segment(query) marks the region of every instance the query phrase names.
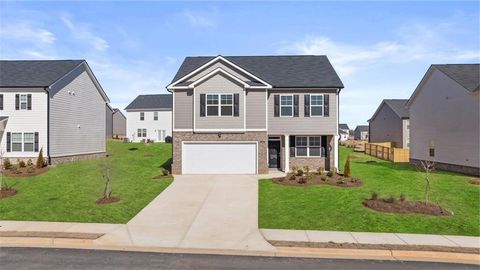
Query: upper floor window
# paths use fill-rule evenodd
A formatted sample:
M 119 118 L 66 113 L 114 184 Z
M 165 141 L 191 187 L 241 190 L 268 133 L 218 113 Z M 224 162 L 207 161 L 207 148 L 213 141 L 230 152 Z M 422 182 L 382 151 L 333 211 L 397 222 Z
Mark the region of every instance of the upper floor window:
M 323 95 L 311 95 L 310 97 L 311 101 L 310 108 L 310 115 L 313 116 L 323 116 L 323 106 L 324 108 L 323 99 Z
M 145 113 L 144 112 L 140 112 L 140 121 L 144 121 L 145 117 Z
M 0 94 L 0 110 L 3 110 L 3 94 Z
M 28 98 L 26 94 L 21 94 L 20 97 L 20 110 L 27 110 L 28 106 Z
M 206 116 L 233 116 L 233 111 L 234 106 L 233 101 L 233 94 L 207 94 L 206 97 Z
M 157 121 L 158 119 L 158 112 L 154 112 L 154 121 Z
M 293 95 L 281 95 L 280 98 L 280 116 L 293 116 Z
M 221 97 L 221 115 L 224 116 L 233 116 L 233 95 L 231 94 L 222 94 Z
M 218 103 L 219 105 L 218 95 L 215 95 L 209 94 L 205 96 L 207 97 L 206 104 L 206 115 L 209 116 L 218 116 Z

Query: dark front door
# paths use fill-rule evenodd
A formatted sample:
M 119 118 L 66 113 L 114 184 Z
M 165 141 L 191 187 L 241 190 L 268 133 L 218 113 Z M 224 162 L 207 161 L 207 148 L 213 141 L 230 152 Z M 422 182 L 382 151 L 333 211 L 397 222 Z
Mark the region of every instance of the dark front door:
M 268 152 L 269 168 L 280 168 L 280 141 L 269 141 L 268 144 Z

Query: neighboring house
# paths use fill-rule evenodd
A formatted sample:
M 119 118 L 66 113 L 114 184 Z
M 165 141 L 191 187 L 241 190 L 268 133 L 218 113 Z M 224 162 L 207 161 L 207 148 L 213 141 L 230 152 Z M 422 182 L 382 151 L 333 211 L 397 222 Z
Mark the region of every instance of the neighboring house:
M 357 140 L 362 140 L 367 141 L 369 138 L 369 126 L 365 125 L 359 125 L 355 128 L 354 133 L 354 139 Z
M 158 94 L 156 95 L 140 95 L 125 108 L 127 112 L 127 135 L 130 141 L 135 142 L 139 142 L 145 140 L 150 140 L 156 142 L 164 142 L 167 136 L 172 136 L 172 94 Z
M 350 130 L 347 124 L 339 124 L 339 140 L 341 141 L 345 141 L 349 139 L 349 136 Z
M 43 148 L 43 153 L 51 164 L 74 160 L 104 156 L 106 151 L 106 110 L 109 99 L 99 83 L 85 60 L 49 60 L 47 61 L 0 61 L 0 150 L 4 152 L 4 157 L 9 157 L 13 163 L 18 159 L 34 159 L 38 156 L 38 152 Z
M 448 64 L 444 65 L 431 65 L 407 103 L 410 114 L 410 161 L 415 164 L 422 160 L 430 160 L 436 162 L 436 168 L 480 176 L 480 133 L 479 129 L 480 103 L 480 64 Z
M 369 124 L 369 142 L 392 142 L 394 147 L 407 149 L 409 146 L 409 113 L 406 107 L 407 99 L 384 99 L 381 103 L 371 118 L 368 120 Z
M 112 121 L 113 127 L 112 126 L 113 132 L 113 138 L 117 139 L 121 139 L 126 137 L 126 118 L 124 114 L 117 108 L 114 108 L 113 111 Z
M 301 167 L 308 165 L 313 171 L 322 166 L 328 170 L 338 167 L 338 95 L 344 86 L 326 56 L 247 56 L 187 57 L 184 61 L 167 89 L 172 92 L 174 97 L 173 124 L 173 159 L 172 170 L 174 174 L 247 174 L 268 173 L 270 168 L 288 171 L 295 165 Z
M 112 107 L 108 104 L 106 104 L 106 138 L 108 139 L 112 139 L 113 137 L 113 115 L 114 111 Z

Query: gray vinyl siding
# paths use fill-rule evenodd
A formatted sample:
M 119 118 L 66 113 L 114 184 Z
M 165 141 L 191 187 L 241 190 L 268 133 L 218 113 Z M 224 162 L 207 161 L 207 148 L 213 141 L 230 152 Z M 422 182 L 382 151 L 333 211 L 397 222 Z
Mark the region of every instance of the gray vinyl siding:
M 268 102 L 268 132 L 271 134 L 293 134 L 298 135 L 337 134 L 338 132 L 337 97 L 335 90 L 294 90 L 290 91 L 286 90 L 276 90 L 274 89 L 269 91 Z M 304 117 L 304 96 L 309 94 L 325 94 L 329 95 L 329 117 Z M 286 94 L 299 95 L 299 117 L 274 117 L 274 95 Z
M 94 84 L 91 77 L 84 71 L 72 80 L 66 83 L 64 87 L 60 89 L 50 97 L 50 155 L 53 157 L 102 152 L 106 151 L 105 139 L 106 129 L 106 111 L 105 101 Z
M 195 87 L 195 125 L 195 129 L 244 129 L 244 91 L 243 86 L 222 74 L 217 74 Z M 225 117 L 215 116 L 209 117 L 210 116 L 200 117 L 200 94 L 214 94 L 217 93 L 224 93 L 239 94 L 239 117 Z
M 124 136 L 126 136 L 126 118 L 119 112 L 117 112 L 113 114 L 113 135 Z
M 382 107 L 375 117 L 375 118 L 370 121 L 370 142 L 391 142 L 395 143 L 395 147 L 403 148 L 403 126 L 402 119 L 387 105 L 383 103 Z
M 113 138 L 113 111 L 107 106 L 109 105 L 105 105 L 106 119 L 106 138 L 109 139 Z
M 418 160 L 433 160 L 440 163 L 460 165 L 478 168 L 480 163 L 480 125 L 479 121 L 480 109 L 480 100 L 479 91 L 473 93 L 469 92 L 443 73 L 434 69 L 414 98 L 410 106 L 410 158 Z M 434 158 L 428 157 L 430 140 L 434 142 L 435 154 Z
M 174 90 L 174 129 L 193 129 L 193 89 L 186 90 Z
M 234 68 L 224 63 L 217 62 L 212 65 L 208 67 L 196 74 L 190 78 L 189 78 L 185 81 L 195 81 L 202 77 L 218 68 L 222 69 L 228 73 L 244 81 L 248 81 L 252 80 L 248 78 L 242 74 L 236 71 L 237 69 Z
M 266 129 L 266 98 L 266 90 L 247 90 L 246 95 L 246 129 Z

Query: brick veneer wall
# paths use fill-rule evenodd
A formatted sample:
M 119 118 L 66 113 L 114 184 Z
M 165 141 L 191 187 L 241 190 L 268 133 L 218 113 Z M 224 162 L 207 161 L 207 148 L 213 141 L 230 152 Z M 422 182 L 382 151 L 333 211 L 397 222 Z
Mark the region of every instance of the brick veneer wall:
M 172 170 L 172 174 L 182 174 L 181 162 L 182 158 L 182 141 L 226 141 L 224 142 L 233 141 L 258 141 L 258 158 L 257 156 L 258 164 L 258 173 L 261 174 L 268 173 L 267 155 L 268 153 L 268 139 L 267 132 L 256 132 L 234 133 L 221 133 L 220 138 L 218 133 L 204 133 L 182 132 L 173 132 L 173 151 Z
M 300 168 L 302 168 L 307 165 L 309 166 L 311 171 L 316 171 L 318 167 L 322 166 L 326 171 L 326 158 L 324 157 L 290 157 L 289 162 L 290 160 L 290 169 L 295 165 Z M 334 168 L 334 140 L 333 142 L 334 138 L 333 136 L 327 136 L 327 143 L 330 147 L 329 148 L 331 149 L 329 154 L 330 156 L 330 169 Z M 341 164 L 338 165 L 341 166 Z

